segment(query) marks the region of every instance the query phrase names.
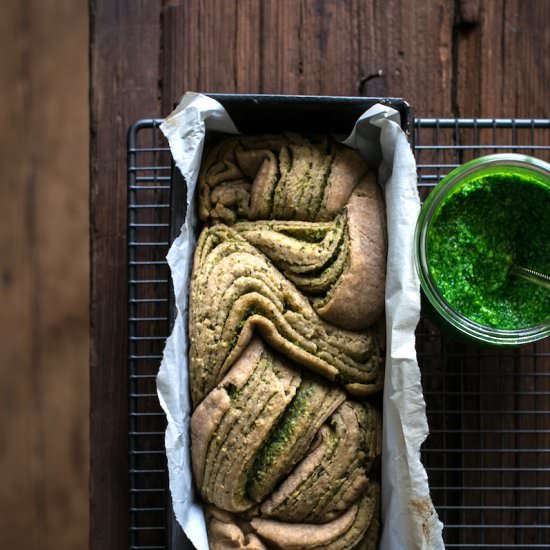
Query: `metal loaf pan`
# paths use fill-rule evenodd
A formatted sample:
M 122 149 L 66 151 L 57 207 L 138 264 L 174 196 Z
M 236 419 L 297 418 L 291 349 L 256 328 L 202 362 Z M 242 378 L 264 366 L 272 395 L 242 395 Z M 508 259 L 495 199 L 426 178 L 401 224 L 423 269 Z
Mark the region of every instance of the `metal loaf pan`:
M 380 103 L 396 109 L 401 115 L 401 126 L 410 138 L 413 124 L 413 116 L 411 107 L 405 100 L 398 98 L 387 98 L 319 96 L 272 95 L 256 94 L 205 94 L 222 104 L 241 133 L 270 133 L 288 131 L 335 134 L 344 137 L 350 134 L 359 116 L 375 104 Z M 186 187 L 182 177 L 178 170 L 174 168 L 171 201 L 171 234 L 172 240 L 176 237 L 185 218 L 185 205 Z
M 396 109 L 401 115 L 401 126 L 409 137 L 413 121 L 411 108 L 405 100 L 397 98 L 275 95 L 250 94 L 206 94 L 223 105 L 241 133 L 272 133 L 286 131 L 333 134 L 344 137 L 350 134 L 358 117 L 375 104 L 380 103 Z M 185 218 L 186 192 L 186 185 L 179 171 L 174 168 L 172 173 L 173 181 L 170 204 L 171 212 L 171 239 L 175 239 Z M 167 549 L 172 550 L 193 550 L 193 546 L 185 536 L 174 516 L 169 495 L 167 506 L 169 513 L 167 540 Z M 174 295 L 170 297 L 172 323 L 175 315 Z

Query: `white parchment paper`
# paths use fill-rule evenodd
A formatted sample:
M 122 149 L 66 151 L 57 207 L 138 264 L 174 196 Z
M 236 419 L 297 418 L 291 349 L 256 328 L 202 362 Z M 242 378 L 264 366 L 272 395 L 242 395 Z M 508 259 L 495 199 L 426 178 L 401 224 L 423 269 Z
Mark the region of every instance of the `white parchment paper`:
M 388 222 L 388 255 L 386 289 L 387 354 L 383 399 L 382 502 L 383 531 L 380 548 L 384 550 L 415 549 L 443 549 L 442 526 L 431 502 L 426 472 L 420 461 L 420 447 L 428 433 L 425 406 L 416 356 L 414 331 L 419 319 L 420 309 L 419 283 L 413 264 L 413 242 L 414 228 L 420 205 L 416 187 L 416 165 L 409 145 L 399 123 L 399 112 L 378 103 L 359 118 L 352 133 L 343 143 L 358 149 L 371 165 L 379 165 L 378 178 L 384 189 Z M 238 133 L 237 129 L 222 106 L 210 97 L 188 92 L 178 106 L 165 120 L 160 128 L 168 140 L 176 164 L 187 182 L 187 215 L 180 234 L 173 243 L 167 257 L 171 269 L 176 300 L 177 315 L 172 333 L 167 341 L 157 380 L 158 397 L 168 419 L 165 441 L 171 491 L 175 515 L 187 536 L 198 550 L 209 550 L 202 509 L 193 491 L 190 454 L 189 425 L 191 405 L 188 389 L 187 354 L 187 320 L 189 285 L 193 253 L 198 232 L 195 191 L 206 131 Z

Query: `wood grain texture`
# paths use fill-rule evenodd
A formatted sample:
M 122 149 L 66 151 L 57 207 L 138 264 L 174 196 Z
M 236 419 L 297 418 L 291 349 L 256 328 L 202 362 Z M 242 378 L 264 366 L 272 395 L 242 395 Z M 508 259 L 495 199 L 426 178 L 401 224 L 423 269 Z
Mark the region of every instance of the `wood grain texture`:
M 91 305 L 92 336 L 91 357 L 91 465 L 90 544 L 93 549 L 118 550 L 128 545 L 128 444 L 126 312 L 126 219 L 126 136 L 129 125 L 138 118 L 159 115 L 158 93 L 160 32 L 159 27 L 160 15 L 158 2 L 145 1 L 131 2 L 114 2 L 92 1 L 91 70 L 92 87 L 91 100 L 91 178 L 94 183 L 91 188 L 92 282 Z
M 4 475 L 0 490 L 0 548 L 78 549 L 86 547 L 88 519 L 88 353 L 89 338 L 88 183 L 87 35 L 88 19 L 85 1 L 56 0 L 47 3 L 36 0 L 4 3 L 0 27 L 0 100 L 4 108 L 0 109 L 0 297 L 2 304 L 0 311 L 0 422 L 3 431 L 0 440 L 0 467 Z
M 446 0 L 428 3 L 399 0 L 379 2 L 356 0 L 263 0 L 229 1 L 210 0 L 198 2 L 170 2 L 164 7 L 162 21 L 163 41 L 162 106 L 165 113 L 185 90 L 237 93 L 274 93 L 323 95 L 401 96 L 405 98 L 426 116 L 451 116 L 452 46 L 454 4 Z
M 92 480 L 92 549 L 97 550 L 122 548 L 127 541 L 126 406 L 126 325 L 125 251 L 124 247 L 126 183 L 125 135 L 128 125 L 138 118 L 167 114 L 186 90 L 208 92 L 357 95 L 368 96 L 401 96 L 412 104 L 417 117 L 481 116 L 549 116 L 545 90 L 550 64 L 542 53 L 549 50 L 550 3 L 545 1 L 497 0 L 388 0 L 383 2 L 372 0 L 125 0 L 92 0 L 91 72 L 92 86 L 92 243 L 93 278 L 92 301 Z
M 90 5 L 92 22 L 91 33 L 91 182 L 91 251 L 92 273 L 91 306 L 91 363 L 90 367 L 91 403 L 91 508 L 90 544 L 93 549 L 118 550 L 128 545 L 128 491 L 127 350 L 126 303 L 127 295 L 126 272 L 126 138 L 129 125 L 138 118 L 159 115 L 158 93 L 160 33 L 160 4 L 150 1 L 110 2 L 95 0 Z
M 550 17 L 550 4 L 544 1 L 524 2 L 520 0 L 486 0 L 479 2 L 475 10 L 468 6 L 467 16 L 458 16 L 455 29 L 456 67 L 456 86 L 455 109 L 458 116 L 468 117 L 475 116 L 526 117 L 547 118 L 550 114 L 550 110 L 546 97 L 548 78 L 550 74 L 550 63 L 546 54 L 550 47 L 550 29 L 547 24 Z

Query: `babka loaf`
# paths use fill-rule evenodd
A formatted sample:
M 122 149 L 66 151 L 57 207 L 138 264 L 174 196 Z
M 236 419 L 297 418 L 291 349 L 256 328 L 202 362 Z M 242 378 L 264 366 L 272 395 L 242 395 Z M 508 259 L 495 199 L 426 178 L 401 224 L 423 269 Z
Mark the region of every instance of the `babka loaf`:
M 286 134 L 224 137 L 205 153 L 199 179 L 199 212 L 204 225 L 195 252 L 190 294 L 189 325 L 190 388 L 194 411 L 191 420 L 191 452 L 195 484 L 205 504 L 210 547 L 214 549 L 322 549 L 343 550 L 376 548 L 379 528 L 379 470 L 381 418 L 372 396 L 382 388 L 384 359 L 383 322 L 386 250 L 385 210 L 381 193 L 372 172 L 357 153 L 327 137 Z

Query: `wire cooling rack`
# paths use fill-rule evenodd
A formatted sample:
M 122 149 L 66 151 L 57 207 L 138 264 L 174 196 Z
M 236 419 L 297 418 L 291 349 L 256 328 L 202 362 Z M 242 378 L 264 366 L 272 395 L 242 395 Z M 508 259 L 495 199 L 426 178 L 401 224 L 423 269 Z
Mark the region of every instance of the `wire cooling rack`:
M 447 548 L 475 549 L 528 548 L 550 548 L 550 339 L 514 350 L 485 350 L 456 343 L 445 336 L 423 316 L 417 331 L 417 348 L 431 433 L 421 452 L 429 477 L 433 501 L 445 526 L 444 537 Z M 169 150 L 158 128 L 161 121 L 149 119 L 136 122 L 129 130 L 128 149 L 128 266 L 129 488 L 129 548 L 133 550 L 175 550 L 170 529 L 171 523 L 164 444 L 165 420 L 156 396 L 155 380 L 165 340 L 170 328 L 169 301 L 170 291 L 169 272 L 165 259 L 171 238 L 170 215 L 172 168 Z M 443 176 L 458 165 L 477 156 L 497 152 L 522 152 L 550 161 L 550 119 L 426 119 L 414 120 L 414 145 L 418 168 L 418 188 L 422 200 Z

